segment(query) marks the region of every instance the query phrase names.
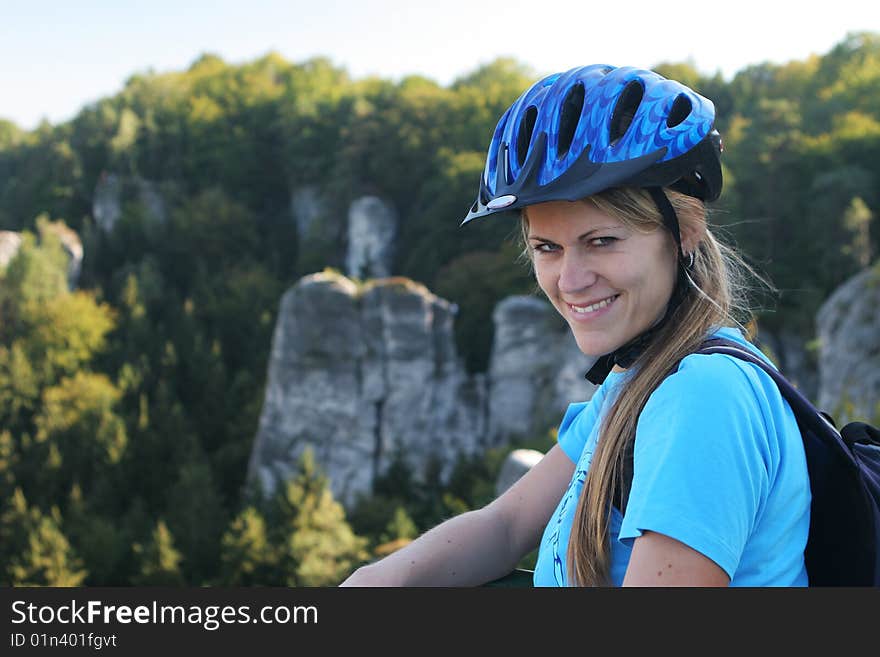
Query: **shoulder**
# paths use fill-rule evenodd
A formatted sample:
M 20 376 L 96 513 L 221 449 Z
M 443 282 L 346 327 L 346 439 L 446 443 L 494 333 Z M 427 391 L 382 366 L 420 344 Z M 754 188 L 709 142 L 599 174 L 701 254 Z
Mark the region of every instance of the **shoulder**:
M 782 402 L 782 396 L 771 376 L 759 366 L 739 358 L 725 354 L 695 354 L 687 356 L 679 363 L 677 369 L 660 384 L 652 396 L 665 403 L 671 403 L 674 399 L 683 404 L 694 403 L 717 408 L 723 406 L 734 408 L 741 412 L 748 408 L 754 412 L 776 410 Z M 775 370 L 775 364 L 753 344 L 744 338 L 737 329 L 722 328 L 713 332 L 713 337 L 722 337 L 737 343 L 739 347 L 764 361 Z
M 755 401 L 755 386 L 764 387 L 760 383 L 762 377 L 770 377 L 755 365 L 725 354 L 690 354 L 679 363 L 678 368 L 663 380 L 651 396 L 651 400 L 659 399 L 665 402 L 709 404 L 729 403 L 734 400 L 743 401 Z
M 676 370 L 663 380 L 650 396 L 640 417 L 639 425 L 656 425 L 666 423 L 676 423 L 696 429 L 707 426 L 713 428 L 713 434 L 718 435 L 732 430 L 740 434 L 765 435 L 771 432 L 780 413 L 784 413 L 784 401 L 773 379 L 759 366 L 725 354 L 691 354 L 683 359 Z

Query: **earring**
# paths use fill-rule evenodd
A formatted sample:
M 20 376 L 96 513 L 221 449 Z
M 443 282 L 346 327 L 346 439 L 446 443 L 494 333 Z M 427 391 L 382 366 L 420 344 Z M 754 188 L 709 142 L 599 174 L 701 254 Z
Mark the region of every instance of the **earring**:
M 693 269 L 695 261 L 695 255 L 694 251 L 691 251 L 689 255 L 689 261 L 687 267 L 689 269 Z

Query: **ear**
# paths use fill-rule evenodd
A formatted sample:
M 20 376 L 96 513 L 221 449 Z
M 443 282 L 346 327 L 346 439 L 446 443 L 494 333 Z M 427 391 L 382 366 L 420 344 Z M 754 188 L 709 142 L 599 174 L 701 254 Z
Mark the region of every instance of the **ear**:
M 691 217 L 680 217 L 680 231 L 682 250 L 683 254 L 689 254 L 695 251 L 706 236 L 706 226 L 705 215 Z

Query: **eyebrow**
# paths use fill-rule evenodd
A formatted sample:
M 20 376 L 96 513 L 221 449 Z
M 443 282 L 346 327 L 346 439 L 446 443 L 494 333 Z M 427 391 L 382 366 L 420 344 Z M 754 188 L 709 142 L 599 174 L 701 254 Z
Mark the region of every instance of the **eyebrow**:
M 601 226 L 590 230 L 584 233 L 577 238 L 578 241 L 582 241 L 594 233 L 609 230 L 613 230 L 620 227 L 610 226 Z M 541 237 L 537 235 L 529 235 L 528 238 L 529 240 L 533 240 L 545 242 L 550 242 L 555 243 L 555 241 L 548 238 Z

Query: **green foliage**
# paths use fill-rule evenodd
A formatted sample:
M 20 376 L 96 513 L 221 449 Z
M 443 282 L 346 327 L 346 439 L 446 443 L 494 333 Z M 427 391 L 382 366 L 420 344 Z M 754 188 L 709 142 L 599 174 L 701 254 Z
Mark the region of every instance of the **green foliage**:
M 17 488 L 0 518 L 0 556 L 0 563 L 6 563 L 4 580 L 7 585 L 28 586 L 54 586 L 61 587 L 78 586 L 86 575 L 81 563 L 61 529 L 62 520 L 58 508 L 54 506 L 50 514 L 44 514 L 38 508 L 29 506 L 21 489 Z
M 279 564 L 286 586 L 325 586 L 337 584 L 366 559 L 365 540 L 355 535 L 345 518 L 344 508 L 333 499 L 326 478 L 317 467 L 311 450 L 306 450 L 301 457 L 297 474 L 288 482 L 278 500 L 279 512 L 278 524 L 273 530 L 281 534 Z
M 88 575 L 83 584 L 89 586 L 110 586 L 124 580 L 127 569 L 131 567 L 133 561 L 131 533 L 125 525 L 114 518 L 108 517 L 84 498 L 81 487 L 74 485 L 69 496 L 64 525 L 71 542 L 77 549 Z
M 843 222 L 844 227 L 851 235 L 851 242 L 842 248 L 843 255 L 852 256 L 862 268 L 867 268 L 873 260 L 873 250 L 870 238 L 870 227 L 875 215 L 860 197 L 856 196 L 852 200 L 844 213 Z
M 0 274 L 0 316 L 3 320 L 0 328 L 4 342 L 9 341 L 14 335 L 23 333 L 26 329 L 26 315 L 29 310 L 60 295 L 67 290 L 67 278 L 66 274 L 67 260 L 60 241 L 57 235 L 47 230 L 48 221 L 44 216 L 39 219 L 40 235 L 40 243 L 32 233 L 27 231 L 22 234 L 22 242 L 16 254 Z
M 40 379 L 34 371 L 22 345 L 14 344 L 10 347 L 0 346 L 0 426 L 11 427 L 21 427 L 26 425 L 26 419 L 35 411 L 40 394 Z
M 395 509 L 393 516 L 386 526 L 384 531 L 379 540 L 384 543 L 394 541 L 401 539 L 413 539 L 417 537 L 419 533 L 418 528 L 409 516 L 403 507 L 399 506 Z
M 132 547 L 140 563 L 140 571 L 133 579 L 133 584 L 141 586 L 179 586 L 185 583 L 180 567 L 181 557 L 180 552 L 175 548 L 173 537 L 163 520 L 159 520 L 148 541 L 144 544 L 137 543 Z
M 66 477 L 60 471 L 57 475 L 67 481 L 77 481 L 81 484 L 91 482 L 100 471 L 101 466 L 117 464 L 120 460 L 127 444 L 125 423 L 113 410 L 121 397 L 119 392 L 105 375 L 79 372 L 72 377 L 66 377 L 56 386 L 46 388 L 43 393 L 41 409 L 35 418 L 36 442 L 48 444 L 58 450 Z
M 534 288 L 534 282 L 523 264 L 517 262 L 518 249 L 510 243 L 497 253 L 478 251 L 467 253 L 457 258 L 441 269 L 437 276 L 436 291 L 440 296 L 450 300 L 458 305 L 458 315 L 454 328 L 458 344 L 465 346 L 462 355 L 470 372 L 487 371 L 493 336 L 494 335 L 492 313 L 496 304 L 511 293 L 526 294 Z
M 80 291 L 69 293 L 67 280 L 68 260 L 54 226 L 45 216 L 37 219 L 40 235 L 39 243 L 30 232 L 23 233 L 21 247 L 4 272 L 0 273 L 0 345 L 5 345 L 9 352 L 0 361 L 24 371 L 25 378 L 31 380 L 36 376 L 42 385 L 55 379 L 60 375 L 73 374 L 103 349 L 105 336 L 114 326 L 114 312 L 105 304 L 96 303 L 93 294 Z
M 4 150 L 17 145 L 23 141 L 25 134 L 18 126 L 8 120 L 0 119 L 0 151 Z
M 234 519 L 222 537 L 221 548 L 221 559 L 222 563 L 220 583 L 226 586 L 239 586 L 272 585 L 278 569 L 278 553 L 269 542 L 266 523 L 261 513 L 254 506 L 249 506 L 240 512 Z
M 219 569 L 221 539 L 227 519 L 217 487 L 214 483 L 211 468 L 200 460 L 181 467 L 178 480 L 169 490 L 166 504 L 168 529 L 175 538 L 175 545 L 180 555 L 182 572 L 186 572 L 186 579 L 192 584 L 203 584 L 215 577 Z

